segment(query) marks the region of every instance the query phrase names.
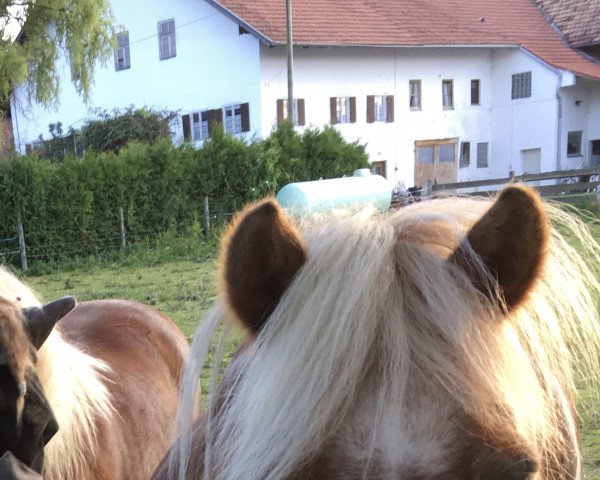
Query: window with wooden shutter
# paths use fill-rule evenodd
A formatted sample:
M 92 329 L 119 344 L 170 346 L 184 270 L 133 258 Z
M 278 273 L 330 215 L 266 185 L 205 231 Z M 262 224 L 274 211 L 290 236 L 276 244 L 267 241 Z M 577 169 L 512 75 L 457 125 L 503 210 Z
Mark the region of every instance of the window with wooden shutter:
M 297 98 L 297 116 L 298 120 L 297 123 L 300 127 L 305 125 L 305 101 L 303 98 L 299 98 L 298 100 Z
M 187 114 L 182 116 L 183 136 L 185 141 L 186 140 L 191 141 L 191 125 L 190 116 L 191 115 Z
M 356 97 L 350 97 L 349 102 L 350 106 L 349 111 L 350 109 L 350 123 L 356 123 Z
M 241 131 L 244 132 L 249 132 L 250 130 L 249 104 L 250 103 L 244 103 L 240 105 L 241 115 Z
M 421 111 L 421 80 L 409 80 L 409 106 L 411 111 Z
M 175 24 L 174 19 L 158 22 L 159 53 L 160 60 L 165 60 L 176 56 L 176 47 Z
M 117 46 L 115 50 L 115 70 L 118 71 L 129 69 L 131 65 L 130 58 L 129 36 L 127 31 L 117 34 Z
M 388 95 L 385 97 L 386 103 L 386 116 L 385 121 L 388 123 L 394 122 L 394 96 L 392 95 Z
M 367 98 L 367 123 L 373 123 L 375 120 L 375 113 L 374 115 L 375 107 L 375 96 L 373 95 L 368 95 Z
M 305 100 L 300 98 L 294 98 L 294 115 L 293 122 L 294 126 L 305 126 Z M 282 99 L 277 99 L 277 120 L 278 124 L 289 117 L 288 112 L 287 98 Z
M 334 124 L 338 123 L 338 117 L 337 110 L 338 98 L 336 97 L 330 97 L 330 124 Z
M 277 117 L 277 122 L 278 126 L 284 119 L 285 118 L 284 109 L 285 100 L 283 99 L 278 99 L 276 103 Z

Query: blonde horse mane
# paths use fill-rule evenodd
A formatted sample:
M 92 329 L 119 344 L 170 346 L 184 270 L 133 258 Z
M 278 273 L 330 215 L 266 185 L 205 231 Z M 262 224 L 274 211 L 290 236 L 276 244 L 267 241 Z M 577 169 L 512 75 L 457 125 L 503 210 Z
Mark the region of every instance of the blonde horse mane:
M 595 297 L 600 291 L 595 271 L 588 265 L 599 265 L 599 248 L 581 221 L 552 205 L 544 204 L 553 225 L 546 261 L 540 277 L 524 302 L 504 320 L 502 310 L 481 299 L 464 273 L 445 259 L 462 241 L 469 227 L 489 208 L 492 202 L 460 198 L 427 201 L 383 216 L 370 211 L 341 212 L 305 221 L 301 227 L 308 250 L 308 259 L 253 342 L 241 356 L 240 374 L 235 374 L 235 394 L 214 423 L 210 414 L 205 428 L 206 448 L 201 462 L 207 478 L 234 480 L 241 478 L 282 479 L 310 460 L 341 426 L 364 388 L 376 387 L 379 407 L 373 419 L 382 419 L 385 405 L 407 405 L 415 387 L 441 393 L 492 432 L 510 429 L 533 445 L 542 462 L 550 463 L 566 447 L 560 429 L 577 427 L 563 415 L 569 401 L 561 391 L 576 392 L 575 381 L 595 386 L 599 368 L 600 334 Z M 196 333 L 184 379 L 178 423 L 180 439 L 170 458 L 183 480 L 192 455 L 190 430 L 201 371 L 207 361 L 210 339 L 227 315 L 220 300 Z M 213 385 L 223 359 L 218 350 L 212 361 Z M 585 253 L 580 255 L 565 239 L 572 235 Z M 377 369 L 377 384 L 369 383 L 373 370 Z M 478 260 L 482 275 L 493 281 Z M 418 381 L 407 372 L 418 371 Z M 373 445 L 378 434 L 373 426 Z
M 110 396 L 104 375 L 110 368 L 104 363 L 86 354 L 64 340 L 59 331 L 55 328 L 40 349 L 35 369 L 59 426 L 59 431 L 50 441 L 45 448 L 44 477 L 57 480 L 75 480 L 82 477 L 83 470 L 96 446 L 96 423 L 98 418 L 110 419 L 114 414 Z M 31 289 L 0 265 L 0 296 L 17 303 L 22 308 L 42 305 L 39 299 Z

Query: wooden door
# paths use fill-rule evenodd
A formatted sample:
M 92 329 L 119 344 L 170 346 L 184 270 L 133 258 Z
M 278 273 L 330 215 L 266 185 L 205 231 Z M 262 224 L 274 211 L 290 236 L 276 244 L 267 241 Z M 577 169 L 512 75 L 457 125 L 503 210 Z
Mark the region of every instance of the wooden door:
M 435 183 L 439 184 L 457 182 L 458 137 L 450 139 L 429 140 L 415 141 L 415 158 L 414 185 L 428 190 Z

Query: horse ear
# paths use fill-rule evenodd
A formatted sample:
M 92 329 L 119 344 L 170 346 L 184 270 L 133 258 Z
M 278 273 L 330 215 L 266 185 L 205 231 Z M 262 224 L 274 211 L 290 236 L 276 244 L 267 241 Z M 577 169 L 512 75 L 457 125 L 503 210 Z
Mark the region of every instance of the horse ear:
M 528 188 L 517 186 L 510 186 L 502 191 L 493 205 L 475 224 L 469 232 L 465 241 L 450 257 L 451 261 L 462 267 L 470 276 L 475 286 L 488 295 L 492 295 L 482 275 L 474 265 L 466 250 L 470 247 L 480 258 L 497 280 L 507 308 L 515 308 L 525 297 L 539 275 L 544 260 L 549 239 L 549 223 L 538 195 Z
M 237 217 L 223 243 L 222 264 L 222 281 L 228 304 L 236 315 L 251 332 L 257 333 L 277 304 L 295 275 L 305 262 L 306 254 L 304 246 L 298 232 L 285 217 L 275 200 L 268 199 L 250 207 Z
M 68 296 L 64 297 L 39 307 L 30 307 L 22 309 L 25 322 L 24 321 L 25 328 L 34 347 L 39 350 L 39 349 L 50 334 L 55 324 L 75 307 L 77 302 L 74 297 Z

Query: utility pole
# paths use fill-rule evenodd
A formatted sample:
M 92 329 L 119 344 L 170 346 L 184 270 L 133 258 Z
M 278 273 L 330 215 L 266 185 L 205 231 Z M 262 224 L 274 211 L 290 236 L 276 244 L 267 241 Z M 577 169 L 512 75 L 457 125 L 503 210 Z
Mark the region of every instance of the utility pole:
M 287 117 L 293 124 L 294 120 L 294 107 L 293 84 L 293 57 L 292 34 L 292 6 L 291 4 L 292 0 L 286 0 L 286 16 L 287 38 L 287 78 L 288 84 L 287 107 Z

